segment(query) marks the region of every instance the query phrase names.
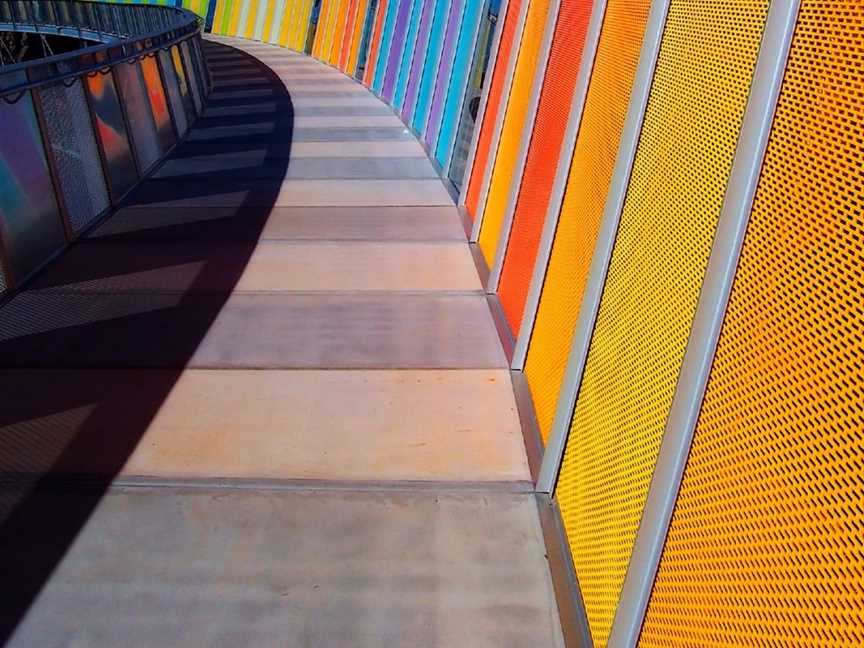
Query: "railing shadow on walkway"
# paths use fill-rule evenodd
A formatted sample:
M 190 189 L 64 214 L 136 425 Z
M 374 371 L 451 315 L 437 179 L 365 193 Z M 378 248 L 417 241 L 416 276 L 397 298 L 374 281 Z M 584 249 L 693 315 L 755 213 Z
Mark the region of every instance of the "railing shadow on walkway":
M 204 116 L 160 169 L 175 165 L 171 181 L 149 179 L 131 195 L 123 209 L 49 267 L 0 311 L 0 581 L 4 584 L 0 611 L 0 644 L 6 643 L 145 433 L 242 275 L 277 197 L 281 180 L 286 174 L 293 130 L 293 110 L 289 94 L 275 73 L 254 58 L 231 47 L 211 42 L 204 45 L 214 82 L 213 93 Z M 207 154 L 249 156 L 245 173 L 184 171 L 184 160 Z M 242 197 L 226 208 L 186 207 L 186 201 L 199 205 L 208 194 L 216 205 L 227 181 Z M 158 289 L 137 290 L 127 282 L 131 273 L 151 272 Z M 266 134 L 221 137 L 226 128 L 247 125 L 265 126 Z

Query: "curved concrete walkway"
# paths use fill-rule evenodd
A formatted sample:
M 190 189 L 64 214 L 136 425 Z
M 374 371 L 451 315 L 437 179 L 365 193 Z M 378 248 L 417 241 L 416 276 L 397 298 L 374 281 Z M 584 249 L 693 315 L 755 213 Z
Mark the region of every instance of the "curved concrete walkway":
M 477 275 L 458 211 L 419 144 L 387 106 L 342 73 L 285 49 L 244 41 L 213 39 L 206 47 L 215 85 L 207 111 L 174 154 L 127 201 L 127 206 L 55 263 L 0 311 L 0 359 L 3 395 L 0 466 L 7 482 L 0 503 L 4 583 L 22 583 L 14 604 L 3 610 L 2 629 L 13 645 L 330 646 L 560 646 L 562 639 L 510 376 L 491 312 Z

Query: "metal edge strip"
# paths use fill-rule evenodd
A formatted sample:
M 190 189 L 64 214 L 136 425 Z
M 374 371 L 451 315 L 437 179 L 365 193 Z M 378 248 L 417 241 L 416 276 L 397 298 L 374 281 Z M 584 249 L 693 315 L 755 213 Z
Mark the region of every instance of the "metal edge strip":
M 471 140 L 461 181 L 461 189 L 457 205 L 464 206 L 467 194 L 468 184 L 472 172 L 481 130 L 484 118 L 492 76 L 489 72 L 494 70 L 497 59 L 503 27 L 509 8 L 509 0 L 502 0 L 495 27 L 495 31 L 490 48 L 490 56 L 486 66 L 480 100 Z M 487 0 L 481 12 L 480 24 L 482 20 L 484 11 L 488 11 L 489 0 Z M 473 58 L 483 53 L 476 50 L 478 45 L 475 39 L 475 50 L 472 59 L 472 70 L 473 68 Z
M 525 376 L 522 372 L 510 370 L 511 381 L 519 417 L 528 464 L 531 476 L 532 484 L 536 483 L 544 449 L 529 387 Z
M 519 57 L 527 16 L 532 0 L 522 0 L 518 21 L 514 35 L 514 45 L 506 68 L 500 107 L 494 124 L 490 145 L 490 153 L 487 157 L 486 166 L 483 173 L 480 190 L 478 197 L 478 212 L 475 216 L 470 240 L 474 243 L 478 241 L 483 219 L 489 188 L 496 163 L 501 134 L 506 117 L 513 80 Z
M 736 271 L 768 143 L 797 18 L 799 0 L 776 0 L 771 3 L 726 193 L 694 321 L 665 429 L 655 469 L 611 630 L 608 647 L 627 647 L 636 645 L 648 605 L 702 404 Z
M 568 437 L 571 419 L 588 354 L 596 318 L 627 192 L 651 89 L 657 60 L 664 32 L 670 0 L 654 0 L 651 5 L 626 118 L 618 150 L 615 167 L 608 194 L 568 359 L 568 363 L 549 437 L 537 487 L 540 492 L 553 493 Z
M 527 296 L 513 359 L 512 368 L 520 371 L 524 369 L 528 348 L 536 317 L 546 273 L 559 219 L 581 123 L 605 16 L 607 0 L 595 0 L 590 23 L 588 28 L 581 66 L 571 102 L 571 109 L 561 147 L 556 174 L 551 193 L 534 269 Z
M 457 103 L 458 107 L 455 111 L 454 116 L 455 124 L 451 143 L 447 146 L 449 150 L 441 164 L 442 176 L 446 176 L 450 183 L 449 170 L 455 148 L 455 143 L 458 136 L 459 120 L 462 114 L 470 80 L 470 76 L 473 66 L 473 60 L 476 53 L 478 35 L 486 3 L 483 3 L 479 10 L 471 28 L 471 40 L 474 44 L 474 52 L 467 70 L 464 86 L 460 89 L 453 86 L 452 72 L 448 89 L 444 99 L 446 111 L 446 102 L 451 91 L 460 93 Z M 454 48 L 454 65 L 462 30 L 466 27 L 464 23 L 468 2 L 466 1 L 463 16 L 463 23 L 460 27 L 460 32 L 457 36 Z M 440 145 L 443 131 L 440 131 L 434 149 L 436 153 Z M 458 191 L 455 200 L 459 205 L 459 196 Z
M 583 599 L 571 556 L 565 528 L 557 501 L 544 494 L 535 494 L 535 500 L 548 559 L 550 574 L 558 609 L 558 613 L 565 645 L 569 648 L 594 648 Z
M 534 76 L 533 85 L 521 133 L 521 142 L 513 172 L 511 185 L 504 212 L 498 240 L 486 292 L 497 292 L 505 253 L 509 239 L 517 201 L 522 184 L 524 170 L 534 133 L 534 128 L 539 107 L 539 103 L 548 70 L 549 59 L 556 29 L 560 16 L 561 0 L 551 0 L 543 37 Z

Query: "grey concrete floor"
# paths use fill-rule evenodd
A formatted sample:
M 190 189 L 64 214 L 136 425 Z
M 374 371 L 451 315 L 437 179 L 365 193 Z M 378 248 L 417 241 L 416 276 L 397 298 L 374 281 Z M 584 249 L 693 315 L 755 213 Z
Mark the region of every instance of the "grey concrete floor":
M 67 253 L 0 310 L 0 640 L 14 646 L 333 646 L 555 647 L 563 642 L 507 361 L 456 208 L 421 147 L 387 106 L 337 70 L 277 47 L 214 37 L 206 46 L 215 86 L 207 111 L 183 143 L 118 212 Z

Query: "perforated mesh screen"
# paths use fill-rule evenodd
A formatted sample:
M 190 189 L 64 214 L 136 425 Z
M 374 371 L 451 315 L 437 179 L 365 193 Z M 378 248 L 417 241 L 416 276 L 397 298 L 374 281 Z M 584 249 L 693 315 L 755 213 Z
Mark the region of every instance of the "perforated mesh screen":
M 586 30 L 591 14 L 593 0 L 562 0 L 556 25 L 523 173 L 515 182 L 521 182 L 498 289 L 499 297 L 512 332 L 518 334 L 551 192 L 559 160 L 577 77 L 580 72 Z
M 157 62 L 155 56 L 145 56 L 140 61 L 141 69 L 147 89 L 148 99 L 155 122 L 162 153 L 166 153 L 175 143 L 175 136 L 167 101 Z
M 387 67 L 381 87 L 381 96 L 387 103 L 392 104 L 395 86 L 401 65 L 403 52 L 405 48 L 407 32 L 414 3 L 414 0 L 399 0 L 399 6 L 387 57 Z
M 338 63 L 344 38 L 348 13 L 348 0 L 342 0 L 335 5 L 334 9 L 335 13 L 334 20 L 333 32 L 331 40 L 329 55 L 326 60 L 332 65 L 337 65 Z
M 864 7 L 856 0 L 803 0 L 777 113 L 728 309 L 691 451 L 641 637 L 641 646 L 721 645 L 776 646 L 864 646 L 864 390 L 864 183 L 861 135 L 864 118 Z
M 380 40 L 383 28 L 383 24 L 388 10 L 388 0 L 381 0 L 378 4 L 372 35 L 369 46 L 369 52 L 366 63 L 367 67 L 364 73 L 363 82 L 367 87 L 371 85 L 375 74 L 375 70 L 377 63 Z
M 504 85 L 509 61 L 514 42 L 519 37 L 516 33 L 520 16 L 522 0 L 509 0 L 499 42 L 497 56 L 493 70 L 488 94 L 468 186 L 465 206 L 472 219 L 476 217 L 481 189 L 486 168 L 489 162 L 490 151 L 499 109 L 503 110 L 501 104 L 505 91 Z
M 304 51 L 308 32 L 312 6 L 312 0 L 303 0 L 300 5 L 300 12 L 291 28 L 290 47 L 298 51 Z
M 547 440 L 566 366 L 574 329 L 610 181 L 631 91 L 650 4 L 650 0 L 609 0 L 607 6 L 563 201 L 526 360 L 525 369 L 543 441 Z M 515 271 L 508 276 L 506 264 L 501 290 L 505 289 L 504 281 L 516 283 L 518 276 Z
M 278 27 L 285 14 L 284 4 L 284 0 L 268 0 L 267 7 L 267 12 L 264 21 L 263 27 L 259 39 L 263 41 L 275 44 L 277 41 L 278 31 Z
M 405 115 L 407 111 L 403 109 L 411 70 L 419 53 L 418 49 L 423 51 L 423 44 L 418 44 L 418 38 L 426 38 L 426 34 L 418 33 L 422 15 L 428 19 L 429 11 L 424 11 L 424 4 L 428 4 L 421 0 L 412 0 L 412 6 L 408 24 L 408 29 L 402 53 L 394 91 L 394 96 L 391 104 L 400 114 L 410 119 L 410 114 Z
M 125 63 L 121 65 L 115 66 L 115 73 L 124 105 L 140 170 L 144 173 L 156 163 L 160 155 L 159 144 L 156 127 L 147 96 L 147 91 L 139 64 L 136 62 L 131 65 Z
M 605 645 L 628 563 L 685 348 L 729 174 L 769 2 L 765 0 L 678 0 L 671 3 L 631 178 L 576 405 L 557 491 L 595 644 Z
M 0 239 L 2 243 L 3 265 L 9 276 L 4 280 L 17 287 L 42 264 L 64 245 L 65 239 L 60 215 L 45 154 L 34 102 L 30 92 L 26 90 L 13 104 L 0 100 L 0 124 L 4 130 L 0 141 Z M 26 71 L 11 72 L 4 80 L 12 85 L 26 81 Z
M 528 122 L 532 91 L 537 73 L 542 73 L 546 61 L 540 61 L 543 38 L 547 23 L 550 0 L 531 0 L 526 18 L 502 128 L 485 205 L 479 239 L 479 246 L 490 268 L 494 262 L 502 224 L 514 177 L 517 162 L 523 139 L 529 136 L 532 124 Z
M 342 44 L 340 50 L 338 62 L 338 66 L 343 72 L 347 70 L 347 65 L 355 29 L 354 29 L 358 11 L 358 0 L 350 0 L 348 4 L 348 12 L 342 38 Z
M 320 58 L 322 53 L 326 36 L 331 6 L 337 0 L 321 0 L 320 8 L 318 16 L 317 27 L 315 32 L 312 50 L 312 56 L 316 58 Z
M 138 181 L 138 174 L 133 157 L 120 101 L 112 72 L 85 77 L 85 85 L 90 101 L 94 126 L 103 154 L 110 192 L 115 200 L 120 198 Z M 160 50 L 160 54 L 166 53 Z
M 44 124 L 48 147 L 53 158 L 72 231 L 77 234 L 109 207 L 109 199 L 96 142 L 83 89 L 80 80 L 76 80 L 68 87 L 62 83 L 42 88 L 39 92 L 42 106 L 45 116 Z
M 182 138 L 188 129 L 188 124 L 177 78 L 170 55 L 165 50 L 158 50 L 158 56 L 166 93 L 167 94 L 175 127 L 179 136 Z
M 201 82 L 198 77 L 197 68 L 192 57 L 190 48 L 187 41 L 182 41 L 179 45 L 181 58 L 187 72 L 189 86 L 196 114 L 200 115 L 204 107 Z
M 352 75 L 356 69 L 359 56 L 360 47 L 365 26 L 369 11 L 369 0 L 359 0 L 357 12 L 353 26 L 353 31 L 349 56 L 346 68 L 342 70 Z

